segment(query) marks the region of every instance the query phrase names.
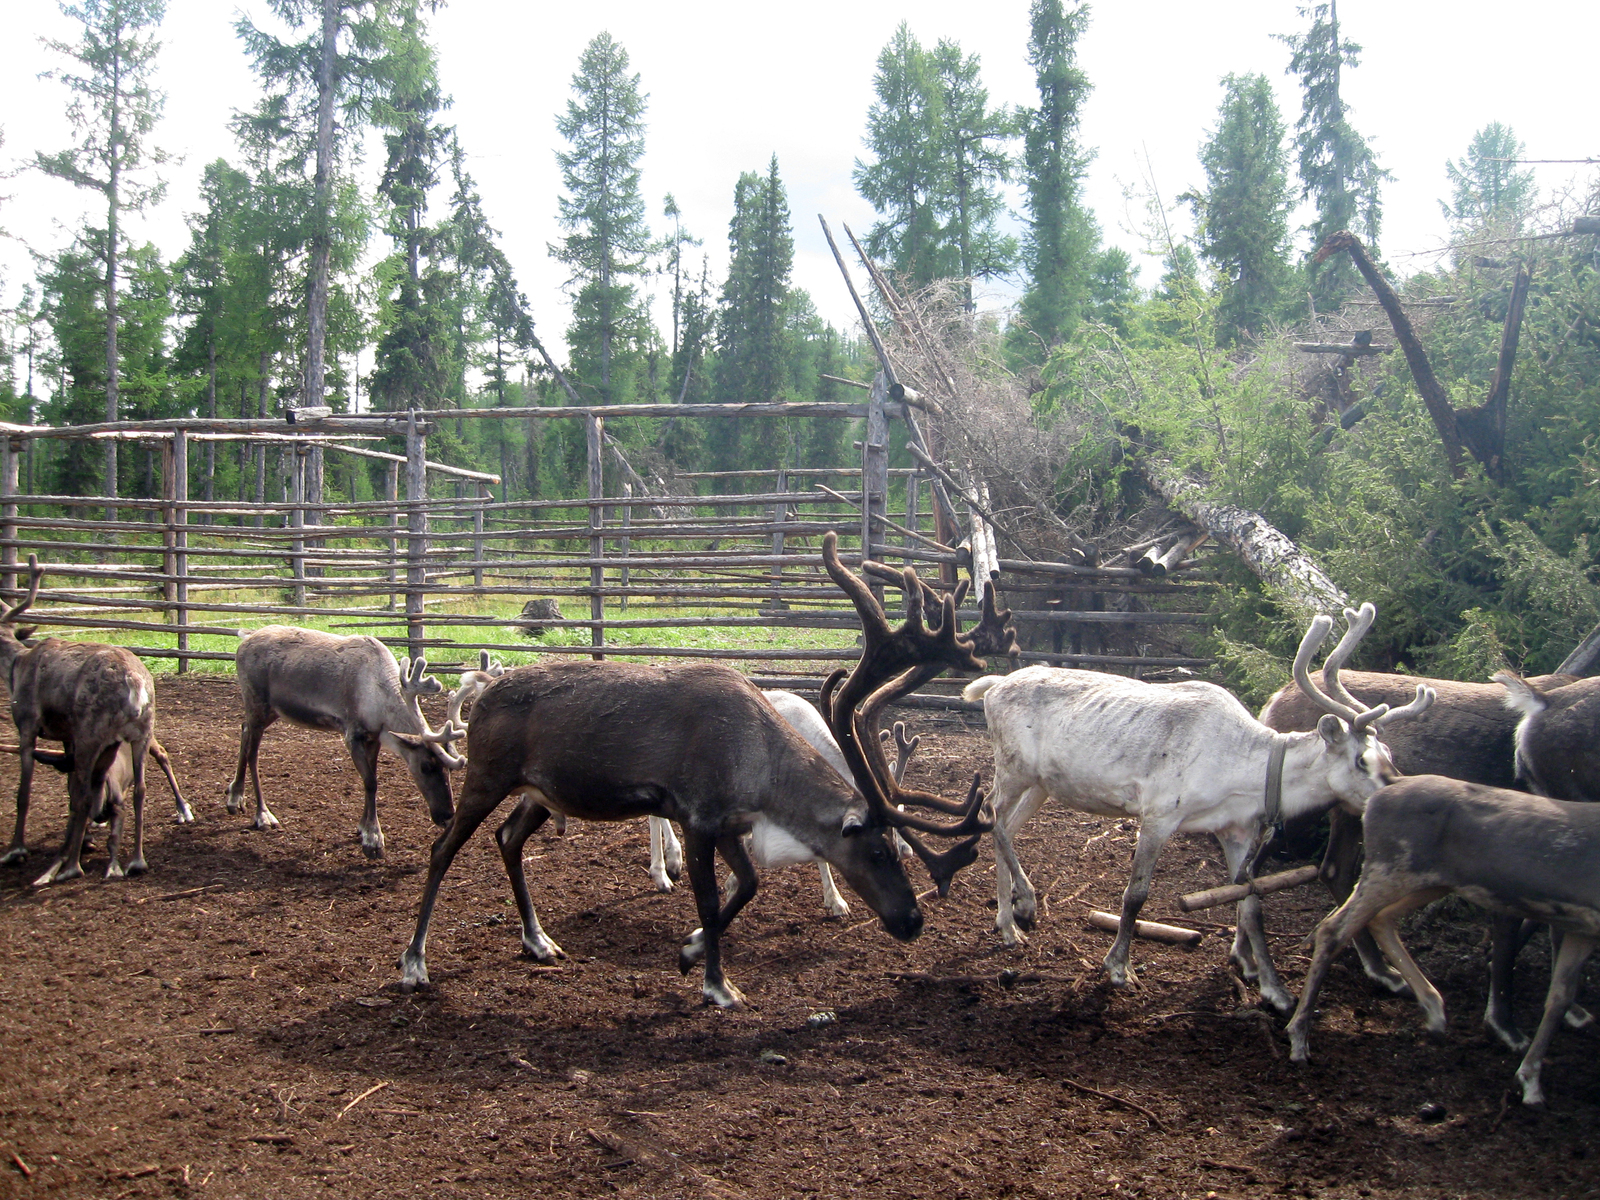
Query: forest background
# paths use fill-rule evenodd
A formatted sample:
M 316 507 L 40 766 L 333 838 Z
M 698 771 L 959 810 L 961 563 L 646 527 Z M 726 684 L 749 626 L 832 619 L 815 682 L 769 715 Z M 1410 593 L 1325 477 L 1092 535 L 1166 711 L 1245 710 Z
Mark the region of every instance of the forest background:
M 562 403 L 552 364 L 591 402 L 844 398 L 823 376 L 871 373 L 836 286 L 819 269 L 811 210 L 851 216 L 899 278 L 966 315 L 960 341 L 1017 445 L 1038 447 L 1045 495 L 1021 496 L 1091 539 L 1111 537 L 1144 501 L 1128 470 L 1128 448 L 1162 454 L 1218 496 L 1262 511 L 1385 615 L 1374 659 L 1470 677 L 1503 664 L 1547 668 L 1599 619 L 1591 546 L 1599 337 L 1593 237 L 1537 239 L 1596 209 L 1592 164 L 1578 162 L 1594 150 L 1577 61 L 1564 73 L 1559 58 L 1597 18 L 1554 5 L 1483 41 L 1464 18 L 1443 31 L 1369 8 L 1239 4 L 1198 27 L 1037 0 L 975 30 L 934 8 L 889 31 L 865 63 L 861 36 L 782 31 L 783 55 L 756 29 L 718 55 L 667 38 L 594 35 L 559 64 L 534 28 L 486 28 L 453 68 L 442 53 L 470 5 L 276 0 L 254 15 L 147 0 L 83 0 L 50 24 L 54 44 L 10 49 L 56 98 L 5 105 L 6 152 L 23 152 L 0 212 L 12 255 L 0 296 L 9 322 L 1 396 L 11 417 L 65 423 L 120 416 L 271 412 L 320 399 L 337 407 Z M 1488 384 L 1514 258 L 1535 274 L 1502 472 L 1449 463 L 1398 360 L 1367 366 L 1333 406 L 1364 418 L 1338 428 L 1286 349 L 1297 330 L 1343 322 L 1365 288 L 1342 255 L 1316 268 L 1308 257 L 1324 235 L 1349 226 L 1413 298 L 1440 299 L 1424 331 L 1445 384 L 1464 406 Z M 614 424 L 636 457 L 678 469 L 838 463 L 852 432 L 839 422 L 622 422 Z M 208 28 L 202 76 L 218 71 L 220 37 L 234 39 L 226 103 L 207 106 L 233 143 L 222 157 L 164 162 L 163 49 L 181 19 L 182 38 Z M 511 495 L 567 495 L 582 461 L 580 440 L 483 421 L 438 450 L 449 460 L 499 470 Z M 1281 599 L 1240 573 L 1226 589 L 1216 647 L 1247 688 L 1265 677 L 1289 632 Z M 131 446 L 103 466 L 85 449 L 55 457 L 36 490 L 68 494 L 150 487 L 150 467 Z M 474 147 L 444 84 L 454 77 L 473 96 L 493 77 L 515 132 Z M 316 87 L 325 8 L 334 16 L 336 134 L 318 172 Z M 1096 92 L 1122 97 L 1136 81 L 1112 148 L 1089 137 Z M 250 462 L 207 458 L 206 488 L 249 494 Z M 772 145 L 755 148 L 749 126 L 709 115 L 705 98 L 771 117 Z M 493 193 L 508 158 L 551 164 Z M 189 227 L 184 246 L 149 239 L 177 211 Z M 670 168 L 649 170 L 663 124 L 674 126 Z M 778 149 L 798 121 L 814 140 L 788 158 Z M 101 86 L 120 63 L 118 130 Z M 719 183 L 705 167 L 731 150 L 745 159 Z M 369 495 L 372 481 L 355 472 L 329 486 Z M 1421 204 L 1417 175 L 1442 167 Z M 1171 148 L 1188 130 L 1198 163 Z M 682 179 L 683 201 L 650 184 Z M 698 121 L 673 121 L 697 97 Z

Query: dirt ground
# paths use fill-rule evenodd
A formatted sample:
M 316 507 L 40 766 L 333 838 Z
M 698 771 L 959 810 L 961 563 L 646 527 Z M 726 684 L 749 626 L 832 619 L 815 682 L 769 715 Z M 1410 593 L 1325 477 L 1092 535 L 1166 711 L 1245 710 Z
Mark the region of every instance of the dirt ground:
M 824 918 L 813 869 L 774 871 L 730 932 L 724 961 L 751 1004 L 736 1014 L 701 1007 L 698 976 L 676 973 L 676 945 L 695 923 L 691 897 L 649 888 L 645 823 L 578 826 L 530 841 L 530 878 L 546 929 L 573 957 L 557 970 L 519 960 L 515 911 L 486 825 L 447 877 L 430 942 L 431 992 L 399 995 L 395 962 L 411 931 L 433 829 L 404 768 L 386 753 L 380 804 L 389 856 L 369 863 L 356 845 L 360 784 L 338 738 L 274 726 L 261 751 L 263 785 L 283 828 L 258 834 L 220 803 L 234 761 L 239 708 L 231 677 L 162 679 L 158 730 L 199 818 L 179 828 L 159 775 L 151 781 L 150 875 L 106 883 L 103 848 L 90 858 L 91 877 L 35 892 L 27 886 L 65 828 L 64 784 L 51 772 L 37 774 L 28 867 L 0 870 L 0 1197 L 617 1196 L 680 1197 L 1246 1197 L 1567 1197 L 1600 1193 L 1600 1074 L 1593 1030 L 1559 1033 L 1545 1075 L 1551 1112 L 1525 1112 L 1510 1091 L 1515 1059 L 1482 1033 L 1483 929 L 1464 907 L 1415 919 L 1408 940 L 1452 1006 L 1448 1040 L 1428 1041 L 1411 1001 L 1375 994 L 1351 960 L 1332 971 L 1307 1068 L 1290 1065 L 1279 1019 L 1262 1014 L 1229 971 L 1222 925 L 1190 951 L 1137 942 L 1138 987 L 1113 993 L 1098 969 L 1110 937 L 1085 926 L 1086 907 L 1116 908 L 1133 829 L 1048 808 L 1024 831 L 1018 849 L 1048 905 L 1027 948 L 1007 952 L 992 932 L 993 875 L 987 848 L 945 901 L 928 901 L 926 934 L 903 946 L 878 929 L 860 901 L 845 921 Z M 982 734 L 921 718 L 924 744 L 909 778 L 953 794 L 988 755 Z M 1178 893 L 1223 881 L 1215 845 L 1181 838 L 1166 851 L 1146 916 L 1176 919 Z M 1294 987 L 1308 964 L 1297 945 L 1327 904 L 1313 888 L 1267 901 L 1278 961 Z M 1521 1018 L 1531 1028 L 1544 984 L 1543 965 L 1531 950 L 1520 977 Z M 15 788 L 15 758 L 0 761 L 0 795 Z

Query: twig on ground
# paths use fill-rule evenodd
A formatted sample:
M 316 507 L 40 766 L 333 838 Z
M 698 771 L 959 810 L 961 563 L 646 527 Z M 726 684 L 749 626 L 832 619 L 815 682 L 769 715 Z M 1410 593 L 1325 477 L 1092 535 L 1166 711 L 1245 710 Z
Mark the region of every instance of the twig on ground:
M 1086 1094 L 1092 1095 L 1115 1103 L 1135 1111 L 1143 1115 L 1163 1133 L 1169 1132 L 1163 1121 L 1151 1110 L 1138 1103 L 1078 1082 L 1064 1076 L 1060 1081 L 1065 1085 Z
M 340 1110 L 335 1119 L 340 1120 L 355 1106 L 378 1091 L 389 1086 L 389 1081 L 381 1081 L 356 1097 Z

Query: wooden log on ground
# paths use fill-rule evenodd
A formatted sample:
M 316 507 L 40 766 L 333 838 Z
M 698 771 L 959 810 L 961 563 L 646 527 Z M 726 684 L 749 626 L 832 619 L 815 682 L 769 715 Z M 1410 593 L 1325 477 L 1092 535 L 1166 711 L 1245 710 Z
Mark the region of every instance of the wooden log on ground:
M 1193 930 L 1151 921 L 1137 920 L 1135 924 L 1135 936 L 1164 943 L 1191 946 L 1197 945 L 1204 938 L 1204 931 Z M 1087 916 L 1088 923 L 1094 928 L 1115 932 L 1119 929 L 1120 919 L 1117 915 L 1093 909 Z
M 1225 885 L 1180 896 L 1179 906 L 1182 911 L 1187 912 L 1242 900 L 1251 895 L 1259 895 L 1304 885 L 1317 879 L 1320 869 L 1316 865 L 1310 865 L 1261 877 L 1243 884 Z
M 1391 353 L 1394 349 L 1393 345 L 1295 342 L 1293 347 L 1300 352 L 1315 354 L 1338 354 L 1354 357 Z

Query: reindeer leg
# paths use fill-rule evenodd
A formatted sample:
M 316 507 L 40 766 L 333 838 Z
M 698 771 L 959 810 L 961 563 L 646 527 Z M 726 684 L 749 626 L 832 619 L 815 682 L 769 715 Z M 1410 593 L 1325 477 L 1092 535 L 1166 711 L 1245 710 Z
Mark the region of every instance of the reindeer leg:
M 1484 1025 L 1512 1051 L 1521 1052 L 1528 1048 L 1530 1041 L 1516 1026 L 1513 1013 L 1513 982 L 1515 961 L 1522 944 L 1519 934 L 1522 920 L 1515 916 L 1497 916 L 1492 918 L 1490 926 L 1491 944 L 1488 999 L 1483 1020 Z
M 1017 928 L 1019 923 L 1032 929 L 1037 908 L 1031 903 L 1026 912 L 1026 920 L 1021 922 L 1016 899 L 1017 880 L 1023 882 L 1031 901 L 1033 893 L 1015 852 L 1014 834 L 1045 799 L 1044 789 L 1037 786 L 1018 791 L 1004 773 L 998 770 L 992 801 L 995 819 L 993 833 L 996 867 L 996 928 L 1007 947 L 1026 943 L 1026 935 Z
M 94 756 L 79 754 L 75 756 L 74 766 L 69 778 L 69 821 L 61 853 L 48 869 L 34 881 L 33 886 L 38 887 L 79 877 L 83 874 L 81 863 L 82 846 L 90 819 L 98 810 L 104 787 L 105 773 L 114 759 L 119 744 L 114 743 Z M 108 868 L 108 877 L 115 877 L 121 871 Z
M 1329 839 L 1322 866 L 1322 880 L 1336 900 L 1342 902 L 1352 893 L 1358 875 L 1362 848 L 1360 817 L 1336 806 L 1329 814 Z M 1404 995 L 1408 990 L 1404 980 L 1387 961 L 1368 930 L 1362 929 L 1355 935 L 1354 946 L 1367 978 L 1394 994 Z
M 540 803 L 543 794 L 532 790 L 525 794 L 495 834 L 518 909 L 521 923 L 521 941 L 524 953 L 539 962 L 548 964 L 566 956 L 565 951 L 546 934 L 539 921 L 527 887 L 522 856 L 523 843 L 550 817 L 550 810 Z
M 652 881 L 658 891 L 669 892 L 673 889 L 673 881 L 681 876 L 682 866 L 681 849 L 668 821 L 664 818 L 653 816 L 647 818 L 650 837 L 651 852 L 649 874 Z M 669 871 L 667 865 L 667 844 L 668 838 L 676 849 L 676 870 Z
M 194 819 L 193 810 L 182 794 L 173 772 L 169 756 L 159 743 L 152 739 L 149 752 L 153 756 L 160 767 L 173 793 L 176 805 L 177 824 L 191 823 Z
M 1575 998 L 1583 965 L 1595 948 L 1597 939 L 1569 932 L 1563 938 L 1552 969 L 1551 981 L 1541 1022 L 1529 1048 L 1516 1073 L 1516 1077 L 1523 1090 L 1523 1104 L 1530 1107 L 1544 1107 L 1545 1101 L 1541 1080 L 1542 1062 L 1555 1031 Z
M 1130 946 L 1138 914 L 1147 899 L 1155 866 L 1160 853 L 1176 828 L 1177 822 L 1166 818 L 1145 817 L 1141 822 L 1128 884 L 1124 893 L 1117 937 L 1103 963 L 1113 984 L 1118 987 L 1126 987 Z
M 19 777 L 14 830 L 10 845 L 0 859 L 0 865 L 8 865 L 25 861 L 28 853 L 25 843 L 25 829 L 31 794 L 31 782 L 34 764 L 34 747 L 38 731 L 19 727 Z
M 1447 894 L 1450 889 L 1436 888 L 1417 892 L 1383 908 L 1369 920 L 1368 929 L 1387 958 L 1392 962 L 1409 986 L 1425 1016 L 1425 1026 L 1430 1035 L 1441 1039 L 1448 1029 L 1443 997 L 1427 978 L 1399 938 L 1398 923 L 1405 915 Z
M 364 790 L 364 806 L 363 815 L 358 825 L 358 834 L 363 852 L 369 859 L 383 858 L 385 843 L 376 810 L 378 783 L 377 766 L 381 744 L 378 738 L 351 732 L 346 734 L 345 739 L 351 758 L 362 779 Z
M 701 924 L 680 952 L 679 969 L 685 973 L 697 958 L 704 958 L 703 998 L 705 1002 L 725 1008 L 743 1008 L 744 996 L 723 974 L 720 956 L 720 935 L 757 890 L 757 874 L 740 836 L 729 835 L 717 839 L 686 829 L 684 835 L 687 863 Z M 718 851 L 732 869 L 738 884 L 726 905 L 721 905 L 715 870 L 715 856 Z
M 127 867 L 127 873 L 132 876 L 141 875 L 149 871 L 143 850 L 143 813 L 145 798 L 145 758 L 148 744 L 130 746 L 133 773 L 132 790 L 132 799 L 134 815 L 134 842 L 135 852 Z
M 470 769 L 450 825 L 435 839 L 430 856 L 429 870 L 413 938 L 398 962 L 401 973 L 400 988 L 403 993 L 429 984 L 425 958 L 428 928 L 443 878 L 457 853 L 486 817 L 500 804 L 511 789 L 503 781 L 487 787 Z
M 852 909 L 839 891 L 829 865 L 825 861 L 818 864 L 822 890 L 822 901 L 824 909 L 832 916 L 838 918 L 847 917 Z
M 105 874 L 106 879 L 123 878 L 126 873 L 118 864 L 126 813 L 125 797 L 114 790 L 108 780 L 103 786 L 92 810 L 97 814 L 96 821 L 110 822 L 107 844 L 108 862 Z M 86 832 L 84 849 L 89 851 L 88 837 Z
M 1239 902 L 1236 911 L 1236 932 L 1230 958 L 1240 969 L 1246 979 L 1253 979 L 1263 1000 L 1281 1013 L 1287 1014 L 1294 1009 L 1294 997 L 1283 984 L 1275 969 L 1264 931 L 1261 896 L 1252 895 Z M 1215 836 L 1224 853 L 1232 883 L 1244 883 L 1255 876 L 1255 850 L 1265 839 L 1235 829 L 1217 832 Z

